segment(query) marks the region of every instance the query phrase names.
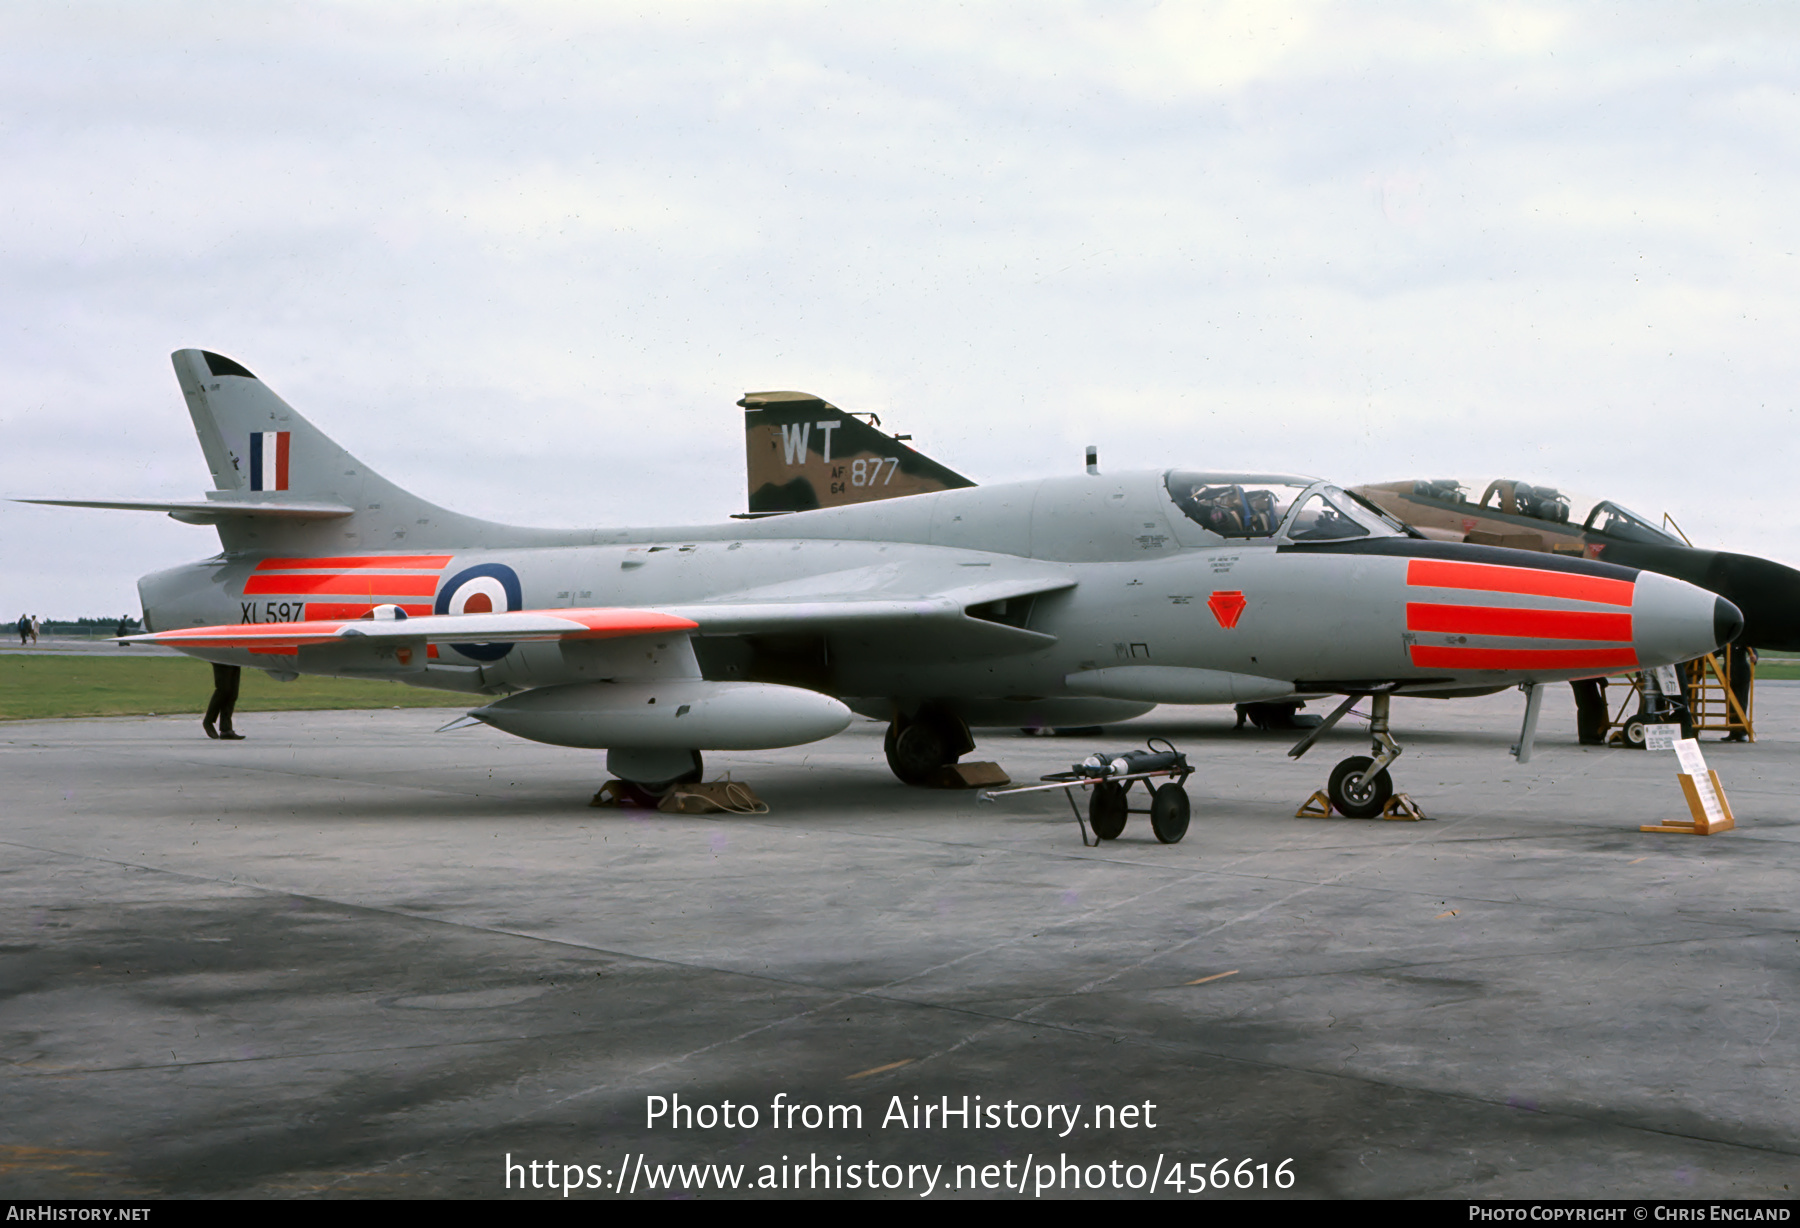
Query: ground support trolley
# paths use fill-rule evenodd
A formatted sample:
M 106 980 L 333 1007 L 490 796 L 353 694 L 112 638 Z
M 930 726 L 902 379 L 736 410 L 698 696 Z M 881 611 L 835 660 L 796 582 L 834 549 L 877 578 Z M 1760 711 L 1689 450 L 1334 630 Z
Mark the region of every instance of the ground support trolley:
M 1095 756 L 1088 764 L 1040 777 L 1044 783 L 983 791 L 977 799 L 986 803 L 1010 795 L 1062 789 L 1076 818 L 1084 847 L 1097 847 L 1101 841 L 1116 839 L 1122 834 L 1130 814 L 1148 815 L 1156 840 L 1167 845 L 1179 842 L 1187 832 L 1191 808 L 1184 784 L 1194 771 L 1186 756 L 1161 739 L 1151 739 L 1149 751 Z M 1133 757 L 1153 760 L 1157 764 L 1140 770 L 1114 771 L 1105 764 L 1123 761 L 1129 766 Z M 1149 808 L 1134 808 L 1129 805 L 1131 787 L 1140 781 L 1149 797 Z M 1092 790 L 1085 816 L 1074 794 L 1079 787 Z

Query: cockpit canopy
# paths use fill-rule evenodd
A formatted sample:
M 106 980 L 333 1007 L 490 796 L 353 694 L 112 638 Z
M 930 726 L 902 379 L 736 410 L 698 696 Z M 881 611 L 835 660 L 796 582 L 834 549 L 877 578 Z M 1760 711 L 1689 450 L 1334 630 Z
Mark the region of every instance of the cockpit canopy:
M 1294 475 L 1230 473 L 1172 470 L 1166 472 L 1164 484 L 1173 502 L 1190 522 L 1223 539 L 1271 539 L 1279 536 L 1294 542 L 1317 542 L 1401 534 L 1404 529 L 1384 513 L 1340 489 L 1314 479 Z
M 1387 484 L 1373 489 L 1410 493 L 1413 498 L 1451 509 L 1476 509 L 1567 527 L 1571 530 L 1598 533 L 1628 541 L 1665 545 L 1684 544 L 1644 517 L 1610 500 L 1592 500 L 1547 486 L 1507 478 L 1469 487 L 1455 480 L 1443 479 Z M 1478 499 L 1471 497 L 1475 489 L 1483 491 Z

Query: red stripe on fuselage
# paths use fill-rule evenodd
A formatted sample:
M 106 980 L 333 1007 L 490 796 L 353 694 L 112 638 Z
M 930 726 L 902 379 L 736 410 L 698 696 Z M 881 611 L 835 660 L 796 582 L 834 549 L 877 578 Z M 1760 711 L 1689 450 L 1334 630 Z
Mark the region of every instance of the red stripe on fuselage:
M 1531 670 L 1561 671 L 1586 670 L 1604 671 L 1619 668 L 1636 668 L 1638 661 L 1634 648 L 1552 650 L 1544 649 L 1497 649 L 1415 645 L 1410 649 L 1413 666 L 1422 668 L 1514 671 Z
M 307 558 L 270 558 L 259 561 L 254 571 L 337 570 L 361 568 L 423 569 L 440 570 L 449 563 L 454 555 L 430 555 L 426 556 L 367 556 Z
M 1529 609 L 1445 604 L 1409 603 L 1406 608 L 1408 630 L 1417 631 L 1566 640 L 1584 640 L 1630 643 L 1633 635 L 1631 613 Z
M 246 579 L 244 595 L 300 595 L 323 594 L 372 597 L 376 595 L 391 596 L 432 596 L 435 592 L 439 578 L 433 575 L 380 574 L 323 575 L 290 574 L 277 576 L 252 576 Z
M 1528 568 L 1413 558 L 1408 564 L 1407 583 L 1411 586 L 1512 593 L 1571 599 L 1623 606 L 1632 605 L 1635 584 L 1629 581 Z
M 334 619 L 351 620 L 360 619 L 374 609 L 375 605 L 365 601 L 349 603 L 309 602 L 305 604 L 305 619 L 310 620 L 329 620 Z M 428 604 L 403 604 L 398 607 L 409 616 L 425 616 L 433 614 L 433 607 Z

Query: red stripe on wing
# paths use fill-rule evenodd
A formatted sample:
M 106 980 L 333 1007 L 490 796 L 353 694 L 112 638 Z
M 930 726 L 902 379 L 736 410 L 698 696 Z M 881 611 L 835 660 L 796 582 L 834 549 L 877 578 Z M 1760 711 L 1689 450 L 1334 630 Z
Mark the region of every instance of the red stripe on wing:
M 305 643 L 339 642 L 338 632 L 344 625 L 344 620 L 282 623 L 227 625 L 174 629 L 156 634 L 152 640 L 157 643 L 203 647 L 243 647 L 255 650 L 278 646 L 289 646 Z
M 1417 631 L 1567 640 L 1584 640 L 1628 643 L 1633 639 L 1632 615 L 1628 613 L 1528 609 L 1445 604 L 1409 603 L 1406 608 L 1408 630 Z
M 1622 606 L 1631 606 L 1635 582 L 1529 568 L 1414 558 L 1408 563 L 1407 584 L 1413 586 L 1513 593 L 1580 600 Z
M 347 642 L 339 633 L 348 624 L 371 625 L 371 620 L 343 619 L 280 623 L 226 625 L 176 629 L 155 634 L 153 641 L 179 647 L 240 647 L 259 652 L 312 644 Z M 520 611 L 514 613 L 521 621 L 527 616 L 554 618 L 576 624 L 586 630 L 514 632 L 527 639 L 596 639 L 662 632 L 687 632 L 697 628 L 697 622 L 652 610 L 636 609 L 593 608 Z M 503 641 L 508 638 L 504 625 L 481 638 Z M 434 638 L 448 638 L 447 631 L 429 631 Z M 395 624 L 382 624 L 384 631 Z M 429 633 L 420 629 L 420 638 Z
M 1637 667 L 1638 661 L 1634 648 L 1550 650 L 1544 649 L 1498 649 L 1416 645 L 1411 648 L 1411 663 L 1420 668 L 1518 671 L 1523 670 L 1606 670 Z
M 651 610 L 597 608 L 537 611 L 583 624 L 590 629 L 586 632 L 574 633 L 567 638 L 583 639 L 606 638 L 664 631 L 689 631 L 697 628 L 698 624 L 690 620 Z

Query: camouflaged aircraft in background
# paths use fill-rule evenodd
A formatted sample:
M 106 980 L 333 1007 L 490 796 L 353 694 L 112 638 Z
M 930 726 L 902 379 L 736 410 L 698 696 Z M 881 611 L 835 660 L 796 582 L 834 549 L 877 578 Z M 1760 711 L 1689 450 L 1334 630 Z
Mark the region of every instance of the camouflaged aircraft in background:
M 976 483 L 907 446 L 908 436 L 892 436 L 879 431 L 880 419 L 875 414 L 852 415 L 811 394 L 787 391 L 747 393 L 737 404 L 745 409 L 748 512 L 753 516 L 841 506 L 899 496 L 970 487 Z
M 611 773 L 652 792 L 700 771 L 702 750 L 785 747 L 831 736 L 858 712 L 888 721 L 887 762 L 900 780 L 923 784 L 974 747 L 970 727 L 1106 723 L 1170 703 L 1227 703 L 1329 693 L 1345 697 L 1329 719 L 1289 753 L 1299 755 L 1360 699 L 1370 703 L 1373 756 L 1349 756 L 1330 773 L 1329 797 L 1344 814 L 1378 814 L 1394 789 L 1388 769 L 1402 750 L 1388 728 L 1392 695 L 1468 695 L 1687 660 L 1735 637 L 1743 619 L 1732 603 L 1679 580 L 1609 562 L 1426 539 L 1326 482 L 1296 475 L 1188 470 L 1085 474 L 935 492 L 705 526 L 565 530 L 514 527 L 450 513 L 391 484 L 339 447 L 236 361 L 189 348 L 172 360 L 216 488 L 203 500 L 37 500 L 82 506 L 157 510 L 218 529 L 221 553 L 140 579 L 147 639 L 214 662 L 299 673 L 377 677 L 489 698 L 470 715 L 505 732 L 555 745 L 605 749 Z
M 1645 517 L 1613 501 L 1575 495 L 1546 485 L 1506 479 L 1469 485 L 1451 479 L 1405 481 L 1359 486 L 1353 490 L 1398 518 L 1434 538 L 1593 559 L 1658 572 L 1711 591 L 1734 603 L 1744 615 L 1745 627 L 1737 642 L 1742 647 L 1787 651 L 1800 651 L 1800 571 L 1755 556 L 1696 548 Z

